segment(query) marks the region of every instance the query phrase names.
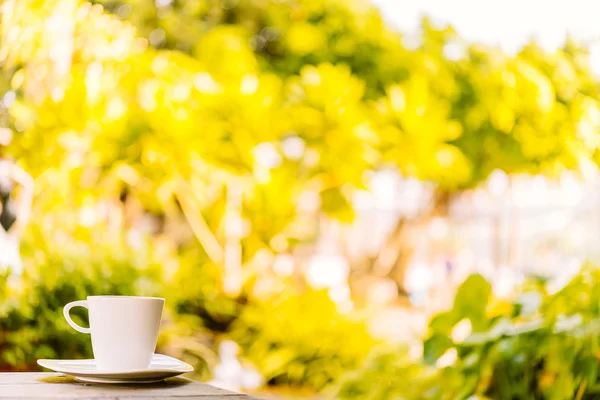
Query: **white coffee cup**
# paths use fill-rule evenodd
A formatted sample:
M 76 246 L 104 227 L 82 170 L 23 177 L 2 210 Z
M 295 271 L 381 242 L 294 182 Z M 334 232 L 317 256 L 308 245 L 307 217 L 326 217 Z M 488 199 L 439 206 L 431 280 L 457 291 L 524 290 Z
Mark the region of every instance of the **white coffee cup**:
M 69 325 L 79 332 L 86 333 L 91 333 L 92 346 L 97 368 L 106 371 L 128 371 L 148 368 L 155 350 L 161 319 L 162 312 L 165 300 L 163 298 L 128 296 L 88 296 L 86 300 L 75 301 L 67 304 L 62 311 Z M 90 328 L 82 327 L 73 322 L 69 314 L 71 308 L 79 306 L 88 308 Z

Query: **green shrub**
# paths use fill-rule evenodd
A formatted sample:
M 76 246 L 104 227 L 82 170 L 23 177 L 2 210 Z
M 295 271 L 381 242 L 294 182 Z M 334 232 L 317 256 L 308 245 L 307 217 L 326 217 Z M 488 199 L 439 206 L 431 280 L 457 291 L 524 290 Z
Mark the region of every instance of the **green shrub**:
M 531 281 L 510 301 L 492 298 L 489 283 L 479 276 L 473 275 L 459 288 L 452 310 L 436 315 L 430 322 L 429 335 L 423 343 L 423 358 L 419 361 L 407 361 L 402 352 L 374 355 L 361 369 L 346 377 L 338 392 L 340 399 L 477 399 L 486 398 L 506 400 L 592 400 L 600 397 L 600 382 L 598 378 L 600 361 L 600 269 L 588 267 L 559 290 L 555 282 Z M 458 337 L 456 331 L 458 323 L 465 325 L 467 320 L 473 331 L 466 339 Z M 446 365 L 440 365 L 443 356 Z M 375 381 L 375 375 L 381 377 Z
M 322 388 L 336 379 L 343 373 L 356 367 L 367 355 L 374 342 L 363 323 L 339 312 L 335 304 L 328 296 L 326 291 L 300 290 L 289 282 L 284 284 L 285 292 L 278 295 L 252 296 L 255 280 L 248 278 L 240 295 L 230 296 L 223 292 L 222 268 L 211 263 L 197 261 L 202 260 L 201 251 L 190 249 L 180 253 L 179 267 L 174 277 L 173 286 L 169 291 L 178 333 L 167 340 L 179 349 L 176 353 L 210 367 L 216 363 L 214 352 L 219 340 L 230 339 L 241 345 L 241 356 L 256 366 L 268 384 L 292 386 L 315 390 Z
M 298 293 L 285 293 L 275 297 L 248 304 L 243 310 L 238 320 L 233 324 L 230 335 L 242 348 L 243 356 L 256 365 L 270 385 L 293 385 L 316 389 L 320 389 L 334 381 L 345 372 L 357 367 L 366 356 L 375 343 L 363 323 L 339 312 L 334 302 L 330 300 L 326 291 L 313 291 L 310 290 Z
M 408 400 L 417 399 L 454 399 L 454 393 L 461 382 L 460 378 L 447 376 L 443 386 L 438 384 L 441 372 L 435 368 L 416 362 L 409 354 L 407 347 L 391 348 L 387 346 L 374 350 L 362 364 L 360 369 L 344 375 L 332 390 L 336 393 L 335 398 L 340 400 L 353 399 L 369 400 L 404 399 Z

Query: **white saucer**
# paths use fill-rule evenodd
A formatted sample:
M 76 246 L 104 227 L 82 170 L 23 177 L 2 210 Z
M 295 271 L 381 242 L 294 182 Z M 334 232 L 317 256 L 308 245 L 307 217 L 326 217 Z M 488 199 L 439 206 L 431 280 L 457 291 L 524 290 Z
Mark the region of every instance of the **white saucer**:
M 154 353 L 149 369 L 123 371 L 119 372 L 115 371 L 98 371 L 94 359 L 74 360 L 41 359 L 37 361 L 40 366 L 62 373 L 74 376 L 81 381 L 97 383 L 144 383 L 157 382 L 170 377 L 193 371 L 193 367 L 186 363 L 171 357 Z

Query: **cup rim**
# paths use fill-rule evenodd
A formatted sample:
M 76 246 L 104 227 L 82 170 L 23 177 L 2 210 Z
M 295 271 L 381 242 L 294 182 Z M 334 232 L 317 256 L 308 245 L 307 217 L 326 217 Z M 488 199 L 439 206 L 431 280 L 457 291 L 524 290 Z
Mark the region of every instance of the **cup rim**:
M 87 299 L 94 298 L 100 299 L 101 298 L 108 299 L 112 298 L 119 299 L 129 299 L 150 300 L 160 300 L 164 301 L 165 299 L 160 297 L 140 296 L 118 295 L 90 295 L 92 296 L 87 296 Z

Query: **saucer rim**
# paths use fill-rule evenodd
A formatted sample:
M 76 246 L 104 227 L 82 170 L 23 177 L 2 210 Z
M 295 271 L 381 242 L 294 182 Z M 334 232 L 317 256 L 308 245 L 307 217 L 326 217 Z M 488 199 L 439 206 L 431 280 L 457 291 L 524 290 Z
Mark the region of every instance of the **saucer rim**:
M 143 375 L 147 376 L 149 375 L 153 377 L 160 375 L 166 377 L 174 376 L 190 372 L 194 370 L 190 364 L 173 357 L 161 354 L 155 353 L 153 359 L 157 358 L 175 360 L 178 364 L 177 366 L 169 367 L 152 368 L 131 370 L 113 371 L 109 370 L 105 371 L 95 370 L 90 370 L 82 371 L 76 369 L 78 363 L 96 364 L 94 359 L 38 359 L 37 364 L 45 368 L 58 372 L 75 376 L 92 377 L 106 377 L 111 380 L 110 376 L 119 379 L 120 377 L 124 378 Z M 56 363 L 60 361 L 65 362 L 71 362 L 75 365 L 75 369 L 68 366 L 61 366 Z

